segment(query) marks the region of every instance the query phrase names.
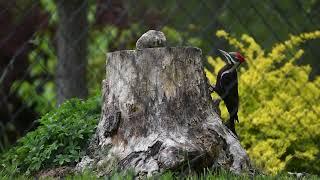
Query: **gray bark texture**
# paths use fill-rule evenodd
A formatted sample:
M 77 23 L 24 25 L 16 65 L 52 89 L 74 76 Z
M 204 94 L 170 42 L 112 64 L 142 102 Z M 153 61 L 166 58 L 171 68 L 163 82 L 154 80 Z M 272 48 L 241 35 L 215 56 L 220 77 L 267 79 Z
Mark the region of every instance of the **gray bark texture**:
M 88 153 L 77 166 L 78 170 L 86 168 L 93 168 L 101 174 L 109 174 L 113 166 L 120 170 L 132 169 L 138 176 L 145 175 L 149 176 L 169 170 L 182 172 L 187 171 L 203 171 L 203 168 L 221 168 L 238 173 L 250 170 L 249 158 L 237 139 L 222 122 L 214 106 L 210 96 L 202 62 L 202 54 L 200 49 L 191 47 L 158 47 L 135 50 L 126 50 L 108 53 L 106 71 L 107 78 L 103 82 L 103 100 L 102 115 L 94 137 L 89 147 Z
M 58 60 L 56 76 L 57 96 L 58 104 L 61 104 L 64 100 L 69 99 L 74 97 L 85 98 L 88 93 L 86 82 L 87 53 L 87 47 L 88 25 L 87 18 L 88 0 L 70 0 L 66 1 L 62 0 L 56 0 L 57 8 L 58 12 L 59 22 L 57 38 L 57 44 Z

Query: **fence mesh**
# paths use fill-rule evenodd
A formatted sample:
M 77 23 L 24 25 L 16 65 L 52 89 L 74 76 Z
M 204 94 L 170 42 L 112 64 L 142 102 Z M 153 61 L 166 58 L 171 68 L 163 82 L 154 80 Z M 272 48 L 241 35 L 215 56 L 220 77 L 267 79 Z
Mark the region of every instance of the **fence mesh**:
M 149 29 L 161 30 L 166 33 L 170 46 L 198 46 L 203 50 L 205 67 L 210 71 L 216 70 L 206 57 L 210 56 L 217 57 L 216 48 L 235 50 L 225 40 L 214 36 L 217 30 L 222 29 L 238 37 L 245 33 L 250 36 L 267 51 L 271 50 L 274 44 L 287 40 L 291 34 L 296 35 L 300 33 L 313 31 L 320 29 L 320 16 L 319 11 L 320 1 L 304 1 L 300 0 L 284 1 L 258 1 L 254 0 L 236 1 L 227 0 L 223 1 L 209 1 L 201 0 L 177 1 L 164 0 L 148 1 L 144 0 L 140 1 L 100 0 L 96 1 L 74 1 L 76 5 L 67 22 L 77 21 L 79 13 L 88 5 L 88 24 L 65 49 L 66 53 L 79 47 L 79 41 L 87 38 L 87 61 L 83 64 L 76 64 L 73 68 L 80 68 L 84 66 L 88 70 L 85 74 L 90 95 L 94 94 L 101 87 L 101 81 L 105 76 L 105 56 L 106 52 L 125 49 L 134 49 L 136 41 L 142 33 Z M 31 128 L 33 121 L 57 105 L 57 90 L 61 89 L 55 80 L 58 75 L 56 69 L 58 59 L 57 52 L 59 37 L 57 32 L 60 22 L 57 8 L 66 6 L 63 1 L 58 1 L 43 0 L 39 1 L 27 0 L 0 1 L 0 4 L 0 104 L 0 124 L 1 150 L 13 142 Z M 302 65 L 309 64 L 312 68 L 309 79 L 315 79 L 319 73 L 320 68 L 317 62 L 320 56 L 319 47 L 319 39 L 302 44 L 305 54 L 296 63 Z M 320 113 L 301 88 L 293 82 L 287 85 L 296 90 L 307 104 L 309 111 L 313 111 L 315 116 L 319 119 Z M 275 94 L 282 102 L 286 102 L 285 95 Z M 282 115 L 270 111 L 270 116 L 277 118 Z M 293 56 L 297 48 L 288 52 L 289 57 Z M 259 93 L 251 89 L 254 100 Z M 264 83 L 270 83 L 265 76 L 261 74 Z M 242 101 L 240 106 L 246 106 L 248 102 Z M 261 102 L 262 108 L 266 108 L 265 103 Z M 253 63 L 250 68 L 256 68 Z M 313 97 L 319 97 L 315 93 Z M 315 84 L 318 89 L 319 84 Z

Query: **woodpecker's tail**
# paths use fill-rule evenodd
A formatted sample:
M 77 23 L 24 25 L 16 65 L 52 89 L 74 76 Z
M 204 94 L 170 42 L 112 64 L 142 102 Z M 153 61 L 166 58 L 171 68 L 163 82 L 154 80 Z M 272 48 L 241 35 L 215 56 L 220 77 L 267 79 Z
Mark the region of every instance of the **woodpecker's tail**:
M 232 115 L 226 125 L 234 134 L 238 137 L 238 136 L 235 129 L 235 121 L 238 121 L 239 123 L 238 116 L 236 113 L 233 117 Z
M 235 134 L 238 138 L 238 136 L 235 129 L 234 119 L 229 119 L 229 120 L 226 125 L 228 128 L 228 129 L 232 131 L 234 135 Z
M 239 123 L 238 115 L 236 114 L 234 118 L 234 120 L 238 122 Z
M 239 121 L 237 113 L 233 114 L 234 115 L 230 114 L 230 121 L 234 123 L 234 122 L 238 122 L 239 124 Z

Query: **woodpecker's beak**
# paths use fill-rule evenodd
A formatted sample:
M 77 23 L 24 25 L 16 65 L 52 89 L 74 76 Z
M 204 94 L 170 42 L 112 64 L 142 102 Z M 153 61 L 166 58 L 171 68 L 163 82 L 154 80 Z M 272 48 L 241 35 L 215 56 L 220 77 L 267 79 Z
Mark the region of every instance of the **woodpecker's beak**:
M 220 49 L 217 50 L 226 58 L 223 58 L 224 61 L 229 64 L 232 64 L 231 58 L 232 59 L 230 55 L 226 52 Z
M 220 49 L 217 50 L 224 55 L 228 53 Z

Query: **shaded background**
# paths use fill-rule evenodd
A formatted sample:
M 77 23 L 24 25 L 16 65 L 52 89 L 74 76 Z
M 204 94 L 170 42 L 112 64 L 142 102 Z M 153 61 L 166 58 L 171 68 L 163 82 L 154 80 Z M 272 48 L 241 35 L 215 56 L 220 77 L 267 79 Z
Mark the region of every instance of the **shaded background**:
M 265 50 L 270 50 L 272 45 L 285 40 L 291 35 L 320 29 L 320 0 L 284 0 L 280 1 L 232 0 L 220 1 L 190 0 L 186 1 L 178 0 L 130 1 L 118 0 L 54 0 L 13 0 L 9 1 L 1 0 L 0 5 L 0 150 L 4 149 L 33 128 L 35 120 L 65 100 L 74 97 L 85 98 L 96 93 L 100 90 L 101 81 L 105 75 L 105 52 L 135 48 L 135 43 L 141 34 L 150 29 L 162 30 L 166 35 L 170 46 L 188 45 L 200 47 L 203 51 L 204 56 L 215 56 L 215 48 L 231 49 L 227 43 L 215 36 L 216 30 L 223 29 L 239 37 L 244 33 L 253 37 Z M 303 45 L 305 50 L 302 60 L 296 63 L 301 64 L 309 64 L 312 68 L 310 79 L 320 74 L 319 59 L 320 55 L 319 46 L 319 40 L 314 40 Z M 212 70 L 211 66 L 204 57 L 204 63 L 207 69 Z

